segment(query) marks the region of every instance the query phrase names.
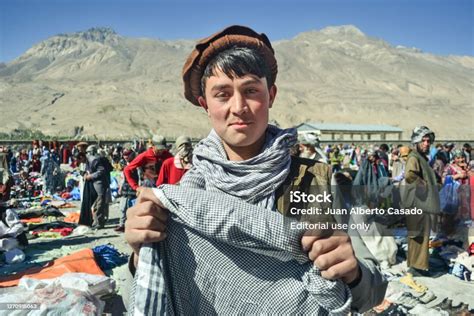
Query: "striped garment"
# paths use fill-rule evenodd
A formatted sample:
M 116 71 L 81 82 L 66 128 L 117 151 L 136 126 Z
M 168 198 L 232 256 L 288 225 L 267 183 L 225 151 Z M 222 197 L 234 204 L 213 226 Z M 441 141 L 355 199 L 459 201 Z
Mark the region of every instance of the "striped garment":
M 142 245 L 140 252 L 129 311 L 136 315 L 153 315 L 164 314 L 177 315 L 200 314 L 208 315 L 223 314 L 291 314 L 344 315 L 349 312 L 352 299 L 349 288 L 341 281 L 330 281 L 323 278 L 301 249 L 300 242 L 303 231 L 290 229 L 291 220 L 274 211 L 274 192 L 288 176 L 290 160 L 289 149 L 296 141 L 296 130 L 281 130 L 271 126 L 267 131 L 267 139 L 261 154 L 245 162 L 231 162 L 226 159 L 225 152 L 217 135 L 213 132 L 197 146 L 193 160 L 195 165 L 184 177 L 180 186 L 163 185 L 153 191 L 170 212 L 167 239 L 160 243 Z

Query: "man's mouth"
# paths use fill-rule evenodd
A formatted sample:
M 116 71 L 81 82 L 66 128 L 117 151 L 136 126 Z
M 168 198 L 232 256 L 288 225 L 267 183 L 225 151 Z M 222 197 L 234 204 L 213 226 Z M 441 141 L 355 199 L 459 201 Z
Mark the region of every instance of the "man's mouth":
M 251 124 L 251 122 L 247 121 L 235 121 L 237 122 L 233 122 L 229 124 L 229 126 L 233 126 L 240 127 L 247 126 Z

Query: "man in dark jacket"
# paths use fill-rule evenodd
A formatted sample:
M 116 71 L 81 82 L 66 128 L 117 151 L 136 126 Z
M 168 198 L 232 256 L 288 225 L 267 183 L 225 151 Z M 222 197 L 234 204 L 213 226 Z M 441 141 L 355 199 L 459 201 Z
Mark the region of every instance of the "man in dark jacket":
M 104 157 L 100 157 L 98 154 L 98 149 L 96 145 L 89 145 L 86 151 L 87 157 L 86 171 L 85 180 L 93 182 L 93 186 L 97 194 L 97 197 L 92 205 L 92 209 L 93 220 L 92 227 L 97 228 L 103 228 L 108 218 L 108 204 L 110 200 L 110 174 L 112 167 L 109 161 Z

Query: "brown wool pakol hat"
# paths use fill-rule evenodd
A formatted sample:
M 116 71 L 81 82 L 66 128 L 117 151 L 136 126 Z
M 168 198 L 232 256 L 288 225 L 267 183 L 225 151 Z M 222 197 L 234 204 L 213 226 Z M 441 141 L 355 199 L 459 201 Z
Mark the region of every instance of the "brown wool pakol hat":
M 264 33 L 259 34 L 249 28 L 244 26 L 235 25 L 228 27 L 221 31 L 199 41 L 187 59 L 183 68 L 182 74 L 184 83 L 184 92 L 185 98 L 195 105 L 199 106 L 198 98 L 201 94 L 201 79 L 205 69 L 210 60 L 217 54 L 233 46 L 248 47 L 256 49 L 264 58 L 272 75 L 272 78 L 268 78 L 270 85 L 274 85 L 277 74 L 277 62 L 274 55 L 274 51 L 268 38 Z

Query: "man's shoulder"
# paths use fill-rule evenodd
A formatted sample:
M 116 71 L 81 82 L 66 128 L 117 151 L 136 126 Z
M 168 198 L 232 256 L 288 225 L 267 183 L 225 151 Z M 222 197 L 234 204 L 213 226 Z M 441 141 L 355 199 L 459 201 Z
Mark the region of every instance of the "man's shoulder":
M 166 158 L 163 162 L 163 166 L 167 166 L 175 164 L 174 163 L 174 156 L 173 156 Z
M 166 160 L 171 159 L 169 158 L 174 158 L 174 156 L 168 151 L 166 151 L 161 154 L 161 159 Z
M 331 172 L 331 168 L 328 164 L 311 159 L 292 156 L 291 161 L 291 173 L 296 174 L 300 177 L 302 177 L 306 174 L 313 176 L 319 176 L 324 175 L 325 178 L 329 176 Z

